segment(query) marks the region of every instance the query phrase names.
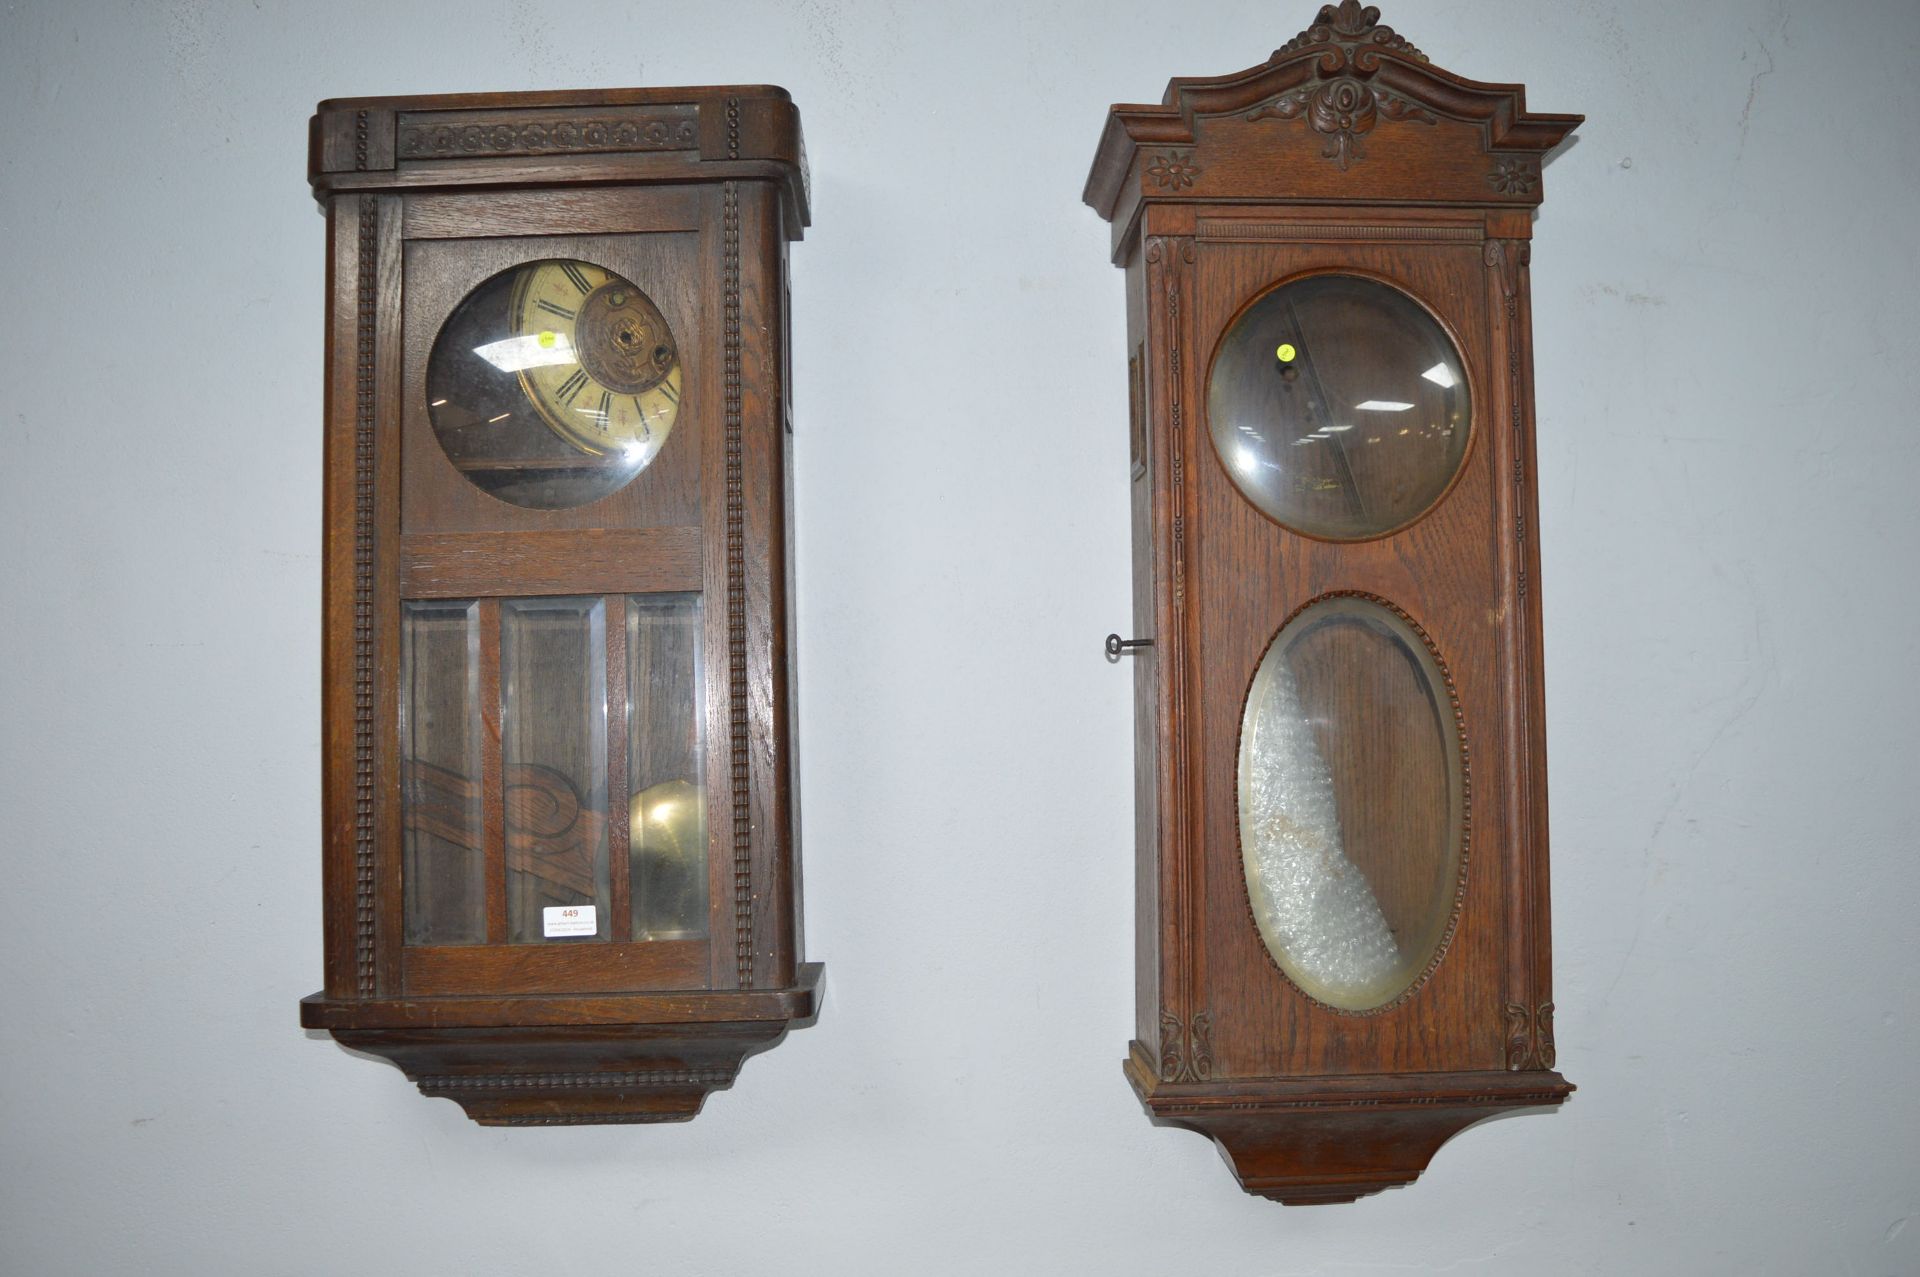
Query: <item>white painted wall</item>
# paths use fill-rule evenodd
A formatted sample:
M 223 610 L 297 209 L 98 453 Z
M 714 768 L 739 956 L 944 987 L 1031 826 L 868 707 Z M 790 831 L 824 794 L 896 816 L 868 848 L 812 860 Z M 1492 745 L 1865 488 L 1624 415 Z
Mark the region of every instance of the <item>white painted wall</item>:
M 1290 1211 L 1242 1196 L 1202 1138 L 1147 1125 L 1118 1070 L 1131 1022 L 1130 679 L 1098 652 L 1128 611 L 1121 278 L 1079 190 L 1109 102 L 1157 99 L 1166 78 L 1251 65 L 1309 20 L 1311 1 L 1207 3 L 1175 21 L 1148 3 L 382 4 L 251 3 L 16 3 L 0 18 L 0 712 L 0 1270 L 22 1274 L 419 1273 L 1912 1273 L 1920 1270 L 1920 1009 L 1911 918 L 1920 887 L 1919 502 L 1916 5 L 1751 2 L 1518 5 L 1487 0 L 1398 0 L 1384 16 L 1449 69 L 1529 84 L 1535 109 L 1585 111 L 1590 122 L 1550 168 L 1534 258 L 1561 1064 L 1582 1090 L 1560 1115 L 1493 1122 L 1444 1149 L 1421 1184 L 1352 1206 Z M 301 1034 L 294 1003 L 320 981 L 317 704 L 322 224 L 303 183 L 306 116 L 326 95 L 767 80 L 789 86 L 805 112 L 817 223 L 794 257 L 807 907 L 812 954 L 829 962 L 827 1010 L 683 1127 L 485 1131 L 381 1065 Z

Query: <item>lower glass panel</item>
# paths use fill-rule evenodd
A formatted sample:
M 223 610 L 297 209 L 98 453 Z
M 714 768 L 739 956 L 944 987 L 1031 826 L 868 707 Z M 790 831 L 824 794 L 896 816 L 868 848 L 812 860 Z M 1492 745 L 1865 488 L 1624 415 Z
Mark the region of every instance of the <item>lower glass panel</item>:
M 629 596 L 626 610 L 629 704 L 630 881 L 632 937 L 637 940 L 705 937 L 708 932 L 707 828 L 702 725 L 700 721 L 702 607 L 698 593 Z
M 508 940 L 515 942 L 609 936 L 610 887 L 607 830 L 606 679 L 605 607 L 599 597 L 501 600 L 502 760 L 504 773 Z
M 405 942 L 417 947 L 574 939 L 697 940 L 710 934 L 702 666 L 703 607 L 698 592 L 628 596 L 403 602 L 400 685 Z M 616 927 L 609 819 L 624 802 L 627 824 L 626 883 L 630 914 Z M 625 732 L 625 775 L 609 776 L 609 713 Z M 609 619 L 626 665 L 609 687 Z M 497 753 L 487 743 L 496 710 L 499 716 Z M 609 692 L 625 686 L 626 704 L 609 704 Z
M 1275 638 L 1254 678 L 1243 718 L 1239 763 L 1239 824 L 1249 895 L 1261 937 L 1280 968 L 1308 995 L 1341 1010 L 1364 1011 L 1393 1002 L 1426 973 L 1448 932 L 1459 880 L 1465 805 L 1461 747 L 1443 672 L 1422 637 L 1400 614 L 1366 598 L 1336 595 L 1306 607 Z
M 408 944 L 480 943 L 486 938 L 479 671 L 479 605 L 471 600 L 405 602 L 402 617 L 399 736 L 402 758 L 404 933 Z

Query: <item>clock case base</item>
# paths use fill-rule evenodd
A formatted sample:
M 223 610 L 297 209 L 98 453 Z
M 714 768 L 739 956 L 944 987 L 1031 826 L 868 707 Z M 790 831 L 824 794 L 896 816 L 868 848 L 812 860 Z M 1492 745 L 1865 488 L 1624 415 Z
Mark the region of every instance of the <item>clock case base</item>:
M 343 1046 L 391 1061 L 427 1096 L 452 1099 L 477 1123 L 495 1126 L 625 1124 L 687 1121 L 698 1115 L 709 1093 L 730 1087 L 746 1058 L 777 1045 L 791 1029 L 812 1025 L 822 996 L 822 964 L 802 964 L 795 988 L 768 991 L 415 1000 L 337 1002 L 315 993 L 300 1004 L 304 1027 L 329 1031 Z
M 1537 1070 L 1243 1079 L 1174 1083 L 1160 1079 L 1148 1051 L 1136 1040 L 1122 1068 L 1154 1125 L 1187 1129 L 1211 1138 L 1245 1192 L 1289 1205 L 1341 1203 L 1415 1181 L 1445 1141 L 1472 1124 L 1511 1112 L 1556 1107 L 1576 1089 L 1555 1071 Z

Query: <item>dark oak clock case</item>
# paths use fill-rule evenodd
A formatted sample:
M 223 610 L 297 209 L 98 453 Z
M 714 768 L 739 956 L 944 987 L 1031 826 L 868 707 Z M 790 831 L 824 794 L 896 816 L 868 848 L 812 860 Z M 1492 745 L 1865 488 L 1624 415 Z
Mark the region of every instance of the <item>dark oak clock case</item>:
M 1153 1120 L 1211 1136 L 1246 1191 L 1288 1203 L 1337 1202 L 1414 1180 L 1443 1141 L 1471 1123 L 1508 1110 L 1559 1104 L 1573 1088 L 1554 1070 L 1528 248 L 1545 157 L 1581 118 L 1528 113 L 1520 86 L 1474 83 L 1439 69 L 1369 9 L 1347 0 L 1249 71 L 1171 81 L 1161 105 L 1112 108 L 1084 196 L 1111 225 L 1113 261 L 1125 271 L 1132 408 L 1134 635 L 1137 802 L 1137 1028 L 1124 1071 Z M 1240 783 L 1268 653 L 1289 659 L 1286 694 L 1302 706 L 1272 721 L 1305 725 L 1304 756 L 1331 779 L 1348 856 L 1369 878 L 1384 921 L 1410 957 L 1382 993 L 1348 998 L 1314 988 L 1298 935 L 1249 865 L 1250 810 L 1283 849 L 1305 816 Z M 1412 471 L 1367 478 L 1362 463 L 1425 431 L 1447 466 L 1416 505 L 1354 533 L 1324 503 L 1369 482 L 1395 500 L 1418 487 Z M 1388 356 L 1369 364 L 1364 311 L 1445 353 L 1390 397 L 1339 399 L 1336 374 L 1359 366 L 1386 385 Z M 1320 430 L 1291 439 L 1216 419 L 1239 404 L 1308 403 Z M 1375 680 L 1353 688 L 1367 646 L 1394 653 L 1392 678 L 1421 691 L 1417 732 Z M 1237 325 L 1266 322 L 1266 306 L 1280 315 L 1239 386 Z M 1258 482 L 1274 483 L 1277 514 L 1246 494 Z M 1320 455 L 1353 467 L 1320 471 L 1292 459 Z M 1317 300 L 1329 281 L 1361 300 Z M 1370 715 L 1373 723 L 1342 736 L 1328 727 Z M 1433 847 L 1416 866 L 1395 847 Z M 1404 300 L 1369 311 L 1372 293 Z
M 822 971 L 803 957 L 792 716 L 787 251 L 808 221 L 807 173 L 797 110 L 779 88 L 731 87 L 329 100 L 312 119 L 309 177 L 328 222 L 324 608 L 325 989 L 302 1002 L 302 1023 L 398 1064 L 426 1095 L 450 1097 L 483 1124 L 529 1125 L 686 1120 L 754 1054 L 816 1016 Z M 566 318 L 528 325 L 540 286 L 594 293 L 550 309 Z M 489 375 L 497 411 L 448 401 Z M 558 414 L 597 398 L 579 421 Z M 609 472 L 623 454 L 642 469 Z

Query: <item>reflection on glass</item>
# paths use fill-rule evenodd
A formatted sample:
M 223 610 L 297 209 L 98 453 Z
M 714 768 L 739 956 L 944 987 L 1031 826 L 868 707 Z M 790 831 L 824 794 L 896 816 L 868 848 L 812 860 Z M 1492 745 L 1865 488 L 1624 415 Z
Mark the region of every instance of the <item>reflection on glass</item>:
M 485 877 L 481 786 L 478 604 L 472 601 L 404 602 L 402 616 L 399 724 L 402 778 L 404 937 L 408 944 L 471 944 L 485 941 Z
M 547 260 L 515 267 L 483 282 L 456 307 L 434 342 L 427 370 L 429 417 L 446 455 L 472 483 L 506 502 L 550 510 L 581 505 L 619 490 L 651 462 L 666 442 L 679 412 L 683 382 L 676 337 L 652 298 L 621 276 L 581 260 Z
M 1308 607 L 1275 638 L 1256 674 L 1243 718 L 1238 771 L 1240 835 L 1249 895 L 1262 939 L 1280 967 L 1309 995 L 1339 1009 L 1362 1011 L 1392 1002 L 1423 973 L 1445 935 L 1459 873 L 1465 798 L 1457 737 L 1440 670 L 1422 640 L 1396 613 L 1368 600 L 1341 595 Z
M 707 935 L 708 885 L 703 735 L 699 716 L 702 705 L 700 664 L 702 612 L 699 594 L 630 595 L 626 611 L 629 703 L 630 887 L 634 939 L 693 938 Z
M 600 597 L 511 599 L 501 601 L 502 756 L 505 784 L 508 931 L 511 942 L 545 940 L 542 909 L 552 906 L 596 906 L 597 938 L 608 938 L 610 886 L 607 843 L 605 612 Z
M 1464 457 L 1471 423 L 1465 374 L 1451 340 L 1428 313 L 1400 291 L 1366 278 L 1320 274 L 1282 285 L 1259 298 L 1238 317 L 1222 341 L 1209 379 L 1208 406 L 1211 436 L 1236 486 L 1264 513 L 1292 529 L 1331 539 L 1360 539 L 1389 533 L 1413 521 L 1443 495 Z

